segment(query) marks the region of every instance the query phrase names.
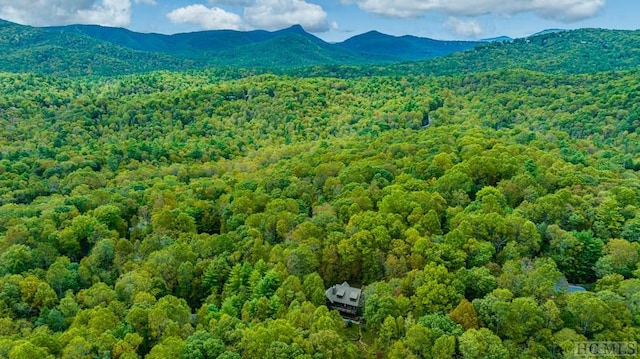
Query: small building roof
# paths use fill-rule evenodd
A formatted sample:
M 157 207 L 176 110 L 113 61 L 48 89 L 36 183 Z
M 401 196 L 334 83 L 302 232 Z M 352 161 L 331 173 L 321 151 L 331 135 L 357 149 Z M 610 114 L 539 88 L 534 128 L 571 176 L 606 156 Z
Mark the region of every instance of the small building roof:
M 568 293 L 583 292 L 587 290 L 583 287 L 578 285 L 569 284 L 568 287 Z
M 581 292 L 586 291 L 586 289 L 582 286 L 575 284 L 569 283 L 566 278 L 563 277 L 555 283 L 554 284 L 554 288 L 555 294 L 567 293 L 572 294 L 570 293 Z
M 352 287 L 345 281 L 341 284 L 337 284 L 326 290 L 326 298 L 332 303 L 344 304 L 354 306 L 360 306 L 361 293 L 361 289 Z

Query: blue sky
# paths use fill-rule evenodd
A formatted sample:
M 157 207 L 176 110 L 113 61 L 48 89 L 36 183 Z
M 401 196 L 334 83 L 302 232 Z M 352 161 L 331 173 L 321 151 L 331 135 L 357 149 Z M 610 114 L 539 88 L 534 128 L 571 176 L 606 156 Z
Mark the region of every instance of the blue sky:
M 62 25 L 79 23 L 123 27 L 136 31 L 168 34 L 213 29 L 251 30 L 255 29 L 276 30 L 300 23 L 306 30 L 327 41 L 341 41 L 352 36 L 372 30 L 394 35 L 412 35 L 441 39 L 477 39 L 505 35 L 513 37 L 526 36 L 544 29 L 594 27 L 618 29 L 640 29 L 640 1 L 634 0 L 174 0 L 0 0 L 0 18 L 23 24 L 37 26 Z

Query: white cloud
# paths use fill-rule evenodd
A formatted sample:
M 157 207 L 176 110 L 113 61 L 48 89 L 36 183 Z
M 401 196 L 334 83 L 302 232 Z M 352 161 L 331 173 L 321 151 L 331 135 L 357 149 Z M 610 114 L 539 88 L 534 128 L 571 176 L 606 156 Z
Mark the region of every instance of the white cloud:
M 197 25 L 204 29 L 226 29 L 245 30 L 256 29 L 275 30 L 299 24 L 308 32 L 322 32 L 329 31 L 330 25 L 327 20 L 327 14 L 321 6 L 309 3 L 303 0 L 209 0 L 209 3 L 222 5 L 243 7 L 243 16 L 216 7 L 209 7 L 199 4 L 191 5 L 173 10 L 167 16 L 173 23 L 188 23 Z
M 403 18 L 409 18 L 422 16 L 426 12 L 430 10 L 435 10 L 432 4 L 428 1 L 423 2 L 419 1 L 405 0 L 357 0 L 356 3 L 362 10 L 386 17 Z
M 606 0 L 566 0 L 562 1 L 554 0 L 536 0 L 533 4 L 537 7 L 535 12 L 543 17 L 568 22 L 583 20 L 594 16 L 605 6 Z
M 78 22 L 123 27 L 130 25 L 131 15 L 131 2 L 128 0 L 103 0 L 101 4 L 96 5 L 90 9 L 82 9 L 77 11 L 78 18 Z
M 45 26 L 75 24 L 97 24 L 107 26 L 125 27 L 129 25 L 131 20 L 131 0 L 6 0 L 0 0 L 0 18 L 22 24 L 38 26 Z
M 204 29 L 210 30 L 221 29 L 242 30 L 246 28 L 245 23 L 239 15 L 224 10 L 216 7 L 210 8 L 200 4 L 177 8 L 166 15 L 173 23 L 188 23 L 197 25 Z
M 315 32 L 324 32 L 329 30 L 329 25 L 327 21 L 327 14 L 320 5 L 308 3 L 303 0 L 256 0 L 254 4 L 245 8 L 244 13 L 245 21 L 253 27 L 263 29 L 273 30 L 297 24 L 301 25 L 306 31 Z
M 213 5 L 225 5 L 232 6 L 245 7 L 253 5 L 255 2 L 255 0 L 209 0 L 208 2 Z
M 466 37 L 473 37 L 482 34 L 483 30 L 479 23 L 473 19 L 464 20 L 456 17 L 450 17 L 444 25 L 448 30 L 452 31 L 458 35 Z
M 344 3 L 357 3 L 359 7 L 365 11 L 388 17 L 405 18 L 419 17 L 430 11 L 437 11 L 455 16 L 473 16 L 491 13 L 509 15 L 527 12 L 534 13 L 544 18 L 568 22 L 581 20 L 595 16 L 605 6 L 606 0 L 340 0 Z
M 327 32 L 331 27 L 327 20 L 327 14 L 321 6 L 302 0 L 207 0 L 211 5 L 196 4 L 175 9 L 166 15 L 173 23 L 187 23 L 194 24 L 204 29 L 232 29 L 237 30 L 260 29 L 275 30 L 297 24 L 302 25 L 308 32 Z M 76 24 L 97 24 L 106 26 L 125 27 L 130 26 L 133 4 L 157 5 L 157 0 L 0 0 L 0 18 L 22 24 L 41 26 Z M 243 7 L 242 15 L 222 9 L 214 4 Z

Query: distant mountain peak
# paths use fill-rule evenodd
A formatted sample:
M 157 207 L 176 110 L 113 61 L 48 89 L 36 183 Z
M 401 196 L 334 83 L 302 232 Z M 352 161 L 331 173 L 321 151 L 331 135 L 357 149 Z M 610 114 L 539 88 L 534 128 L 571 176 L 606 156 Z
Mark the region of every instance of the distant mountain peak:
M 481 39 L 481 41 L 488 42 L 500 42 L 511 41 L 514 39 L 506 35 L 505 37 L 504 35 L 502 36 Z
M 400 37 L 383 33 L 376 30 L 372 30 L 358 35 L 356 35 L 344 41 L 346 44 L 346 42 L 355 41 L 359 41 L 365 39 L 369 40 L 376 39 L 399 39 Z
M 552 28 L 550 29 L 546 29 L 535 33 L 529 36 L 534 36 L 546 34 L 552 33 L 563 32 L 568 30 L 556 28 Z
M 480 42 L 460 41 L 443 41 L 409 35 L 399 36 L 388 35 L 374 30 L 358 35 L 352 37 L 336 45 L 367 56 L 385 56 L 391 61 L 409 61 L 422 60 L 447 55 L 454 52 L 466 50 L 480 44 Z
M 391 37 L 392 35 L 385 34 L 376 30 L 370 30 L 370 31 L 363 33 L 359 36 L 363 36 L 367 35 L 372 36 L 370 35 L 381 36 L 387 36 Z
M 299 34 L 308 34 L 302 26 L 303 25 L 297 24 L 296 24 L 278 31 L 277 32 L 301 33 Z

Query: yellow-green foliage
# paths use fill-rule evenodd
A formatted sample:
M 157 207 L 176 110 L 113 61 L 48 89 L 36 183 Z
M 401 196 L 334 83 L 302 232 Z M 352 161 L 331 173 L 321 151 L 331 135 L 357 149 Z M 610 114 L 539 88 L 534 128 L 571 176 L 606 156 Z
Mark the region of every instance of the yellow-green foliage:
M 119 78 L 66 80 L 30 75 L 0 74 L 0 357 L 222 357 L 359 357 L 384 352 L 391 357 L 510 356 L 554 357 L 568 347 L 568 339 L 639 340 L 638 269 L 639 244 L 640 144 L 638 137 L 640 75 L 633 73 L 606 73 L 591 75 L 551 75 L 517 70 L 451 77 L 402 77 L 304 78 L 264 75 L 228 80 L 215 77 L 215 71 L 183 73 L 160 72 Z M 324 288 L 345 281 L 366 288 L 363 333 L 344 326 L 340 316 L 324 307 Z M 565 281 L 584 284 L 594 292 L 566 294 Z

